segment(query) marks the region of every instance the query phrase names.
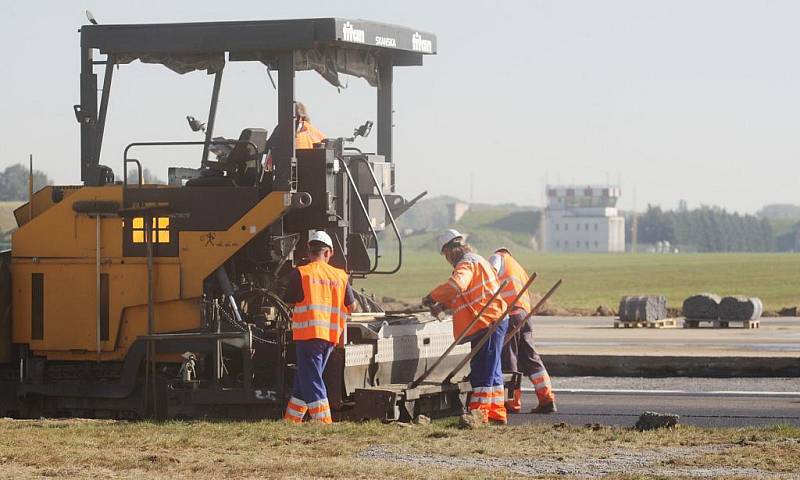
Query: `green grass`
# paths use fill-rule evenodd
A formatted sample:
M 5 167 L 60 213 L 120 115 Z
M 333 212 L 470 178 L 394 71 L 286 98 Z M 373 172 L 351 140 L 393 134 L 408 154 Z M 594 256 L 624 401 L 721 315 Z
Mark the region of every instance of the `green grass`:
M 652 294 L 667 295 L 669 307 L 680 307 L 685 297 L 702 292 L 713 292 L 721 295 L 740 294 L 760 297 L 768 310 L 777 310 L 784 306 L 800 304 L 800 254 L 751 254 L 747 253 L 658 255 L 652 254 L 549 254 L 521 253 L 517 258 L 528 271 L 539 273 L 539 278 L 533 287 L 534 291 L 543 292 L 559 278 L 565 281 L 553 301 L 559 305 L 572 309 L 592 310 L 602 304 L 616 307 L 622 295 Z M 375 276 L 356 282 L 356 287 L 375 293 L 378 297 L 387 296 L 415 303 L 436 285 L 446 280 L 451 268 L 441 256 L 429 251 L 416 250 L 405 253 L 403 269 L 397 274 L 390 276 Z M 393 263 L 393 258 L 386 258 L 385 267 Z
M 684 468 L 758 468 L 761 475 L 790 474 L 800 469 L 800 429 L 784 425 L 738 429 L 727 428 L 709 429 L 681 426 L 671 430 L 639 432 L 626 428 L 592 428 L 540 425 L 457 430 L 454 418 L 423 426 L 386 425 L 374 422 L 295 426 L 273 421 L 247 422 L 127 422 L 82 420 L 35 420 L 23 421 L 0 419 L 0 478 L 167 478 L 171 480 L 206 478 L 330 478 L 438 479 L 519 478 L 512 461 L 532 458 L 552 466 L 580 468 L 582 474 L 595 473 L 596 463 L 620 455 L 641 455 L 642 463 L 632 463 L 629 469 L 612 471 L 607 479 L 654 478 L 647 472 L 654 467 L 665 471 L 657 478 L 698 477 Z M 450 460 L 449 465 L 414 462 L 432 455 Z M 363 452 L 378 448 L 391 455 L 364 458 Z M 484 467 L 483 461 L 505 461 L 505 467 Z M 742 478 L 735 470 L 714 478 Z M 577 478 L 575 474 L 551 475 L 547 478 Z M 404 460 L 392 457 L 391 453 L 405 454 Z

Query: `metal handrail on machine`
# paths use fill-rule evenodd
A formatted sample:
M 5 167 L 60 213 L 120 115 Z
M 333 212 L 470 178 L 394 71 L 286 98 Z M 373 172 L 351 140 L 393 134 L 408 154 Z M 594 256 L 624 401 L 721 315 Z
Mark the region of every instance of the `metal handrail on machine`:
M 143 146 L 171 146 L 230 145 L 246 144 L 252 147 L 256 155 L 258 155 L 258 148 L 252 141 L 238 140 L 217 140 L 213 141 L 173 141 L 151 142 L 135 142 L 127 145 L 123 154 L 123 188 L 128 189 L 127 172 L 127 165 L 130 163 L 136 163 L 138 171 L 138 186 L 141 187 L 143 183 L 141 162 L 136 159 L 132 159 L 128 158 L 128 154 L 131 148 Z
M 377 271 L 377 266 L 369 273 L 380 274 L 393 274 L 399 271 L 402 265 L 402 238 L 390 208 L 386 200 L 381 187 L 378 182 L 373 170 L 366 159 L 360 156 L 352 156 L 351 160 L 359 161 L 363 163 L 369 172 L 375 187 L 384 206 L 387 215 L 395 233 L 395 235 L 398 241 L 398 264 L 392 271 Z M 360 200 L 360 195 L 356 189 L 356 191 Z M 376 237 L 376 246 L 377 248 L 378 241 Z
M 344 159 L 339 159 L 348 179 L 350 185 L 355 192 L 358 202 L 365 217 L 375 243 L 375 259 L 374 264 L 369 271 L 352 271 L 349 273 L 354 273 L 358 275 L 367 275 L 373 273 L 377 270 L 379 258 L 380 258 L 379 251 L 379 242 L 376 231 L 369 220 L 369 214 L 358 191 L 357 185 L 356 185 L 349 168 Z

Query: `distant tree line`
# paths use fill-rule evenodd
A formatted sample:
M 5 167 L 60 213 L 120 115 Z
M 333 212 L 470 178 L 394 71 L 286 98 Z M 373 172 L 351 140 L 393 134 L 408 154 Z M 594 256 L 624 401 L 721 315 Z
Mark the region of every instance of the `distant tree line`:
M 22 164 L 16 164 L 5 168 L 4 172 L 0 172 L 0 201 L 27 201 L 29 193 L 29 171 L 28 167 Z M 34 170 L 33 177 L 33 190 L 35 192 L 45 186 L 52 183 L 46 174 L 38 170 Z
M 774 236 L 771 224 L 765 219 L 760 219 L 752 215 L 741 215 L 737 213 L 730 213 L 719 207 L 703 207 L 691 210 L 684 207 L 677 210 L 662 211 L 659 206 L 648 206 L 647 212 L 638 218 L 638 242 L 643 243 L 655 243 L 659 241 L 668 241 L 673 245 L 691 247 L 702 252 L 737 252 L 742 251 L 761 252 L 774 250 Z
M 22 164 L 17 164 L 6 167 L 0 174 L 0 201 L 27 201 L 29 192 L 29 171 L 28 167 Z M 49 177 L 42 171 L 34 169 L 33 176 L 33 191 L 35 192 L 44 187 L 53 183 Z M 149 184 L 164 184 L 165 182 L 150 171 L 146 167 L 143 171 L 143 182 Z M 128 179 L 129 183 L 138 183 L 138 173 L 134 170 L 128 171 Z
M 144 168 L 142 171 L 142 178 L 143 184 L 165 184 L 166 182 L 161 179 L 151 172 L 150 168 Z M 127 183 L 136 185 L 138 182 L 138 172 L 135 168 L 128 171 Z

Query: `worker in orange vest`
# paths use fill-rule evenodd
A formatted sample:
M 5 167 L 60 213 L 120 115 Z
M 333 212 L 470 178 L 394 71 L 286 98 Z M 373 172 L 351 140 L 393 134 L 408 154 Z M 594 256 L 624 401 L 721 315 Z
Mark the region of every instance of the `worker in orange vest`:
M 470 365 L 471 371 L 469 377 L 472 388 L 468 409 L 485 411 L 484 420 L 488 423 L 507 424 L 507 417 L 504 402 L 505 397 L 501 361 L 501 351 L 509 320 L 504 314 L 507 303 L 499 296 L 488 303 L 494 293 L 499 287 L 497 276 L 489 263 L 482 257 L 475 253 L 462 234 L 455 230 L 448 230 L 438 237 L 439 251 L 454 268 L 448 281 L 438 286 L 423 299 L 423 305 L 431 306 L 433 310 L 444 308 L 452 312 L 454 336 L 458 337 L 468 326 L 484 306 L 488 305 L 478 322 L 467 333 L 467 339 L 474 348 L 486 332 L 487 328 L 498 321 L 500 324 L 488 341 L 472 359 Z
M 332 423 L 331 412 L 322 375 L 331 352 L 341 339 L 349 313 L 355 309 L 355 298 L 345 272 L 328 264 L 333 254 L 333 241 L 325 231 L 312 231 L 309 236 L 309 263 L 298 267 L 290 273 L 284 300 L 294 306 L 292 316 L 292 334 L 296 352 L 296 370 L 293 393 L 286 408 L 284 420 L 301 423 L 305 417 L 324 423 Z
M 295 118 L 297 123 L 296 128 L 296 149 L 312 149 L 316 143 L 320 143 L 328 137 L 312 125 L 305 105 L 301 102 L 295 102 Z
M 301 102 L 295 102 L 295 149 L 313 149 L 315 144 L 322 142 L 328 137 L 311 124 L 311 120 L 305 105 Z M 266 148 L 271 151 L 274 144 L 275 139 L 274 137 L 279 130 L 276 128 L 267 142 Z M 271 152 L 264 161 L 264 166 L 266 170 L 271 170 L 273 166 L 272 161 L 272 157 Z
M 502 357 L 503 371 L 520 371 L 533 382 L 539 404 L 530 413 L 555 413 L 557 409 L 549 375 L 541 358 L 534 348 L 532 318 L 525 319 L 532 308 L 528 294 L 525 292 L 509 314 L 509 331 L 513 329 L 525 320 L 525 323 L 503 348 Z M 501 247 L 489 258 L 489 262 L 497 273 L 500 282 L 508 280 L 501 295 L 508 303 L 514 300 L 528 280 L 528 275 L 524 269 L 512 256 L 507 248 Z M 521 412 L 521 392 L 517 389 L 506 403 L 507 410 L 516 413 Z

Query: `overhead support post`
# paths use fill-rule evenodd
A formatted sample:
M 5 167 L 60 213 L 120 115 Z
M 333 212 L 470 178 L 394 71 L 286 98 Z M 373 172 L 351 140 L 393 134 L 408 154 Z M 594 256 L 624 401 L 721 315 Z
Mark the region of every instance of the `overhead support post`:
M 114 55 L 109 54 L 105 63 L 105 68 L 100 107 L 99 116 L 97 123 L 97 134 L 94 158 L 94 164 L 99 165 L 101 151 L 107 114 L 109 100 L 115 61 Z
M 202 155 L 201 164 L 205 164 L 208 159 L 208 156 L 211 139 L 212 141 L 218 103 L 223 71 L 224 68 L 220 68 L 215 74 L 211 100 L 205 135 L 205 141 Z
M 379 61 L 378 67 L 379 71 L 379 84 L 377 90 L 377 153 L 384 156 L 387 162 L 392 162 L 393 144 L 393 99 L 392 94 L 393 72 L 393 66 L 389 57 L 382 57 Z
M 295 86 L 294 51 L 287 51 L 278 55 L 278 116 L 277 131 L 275 136 L 276 141 L 272 151 L 273 163 L 275 170 L 275 175 L 273 187 L 277 191 L 294 191 L 296 186 L 295 129 Z
M 81 47 L 81 56 L 80 97 L 80 105 L 75 107 L 76 117 L 81 126 L 81 180 L 88 186 L 99 185 L 99 171 L 96 158 L 97 124 L 97 77 L 93 71 L 93 49 L 86 47 Z

